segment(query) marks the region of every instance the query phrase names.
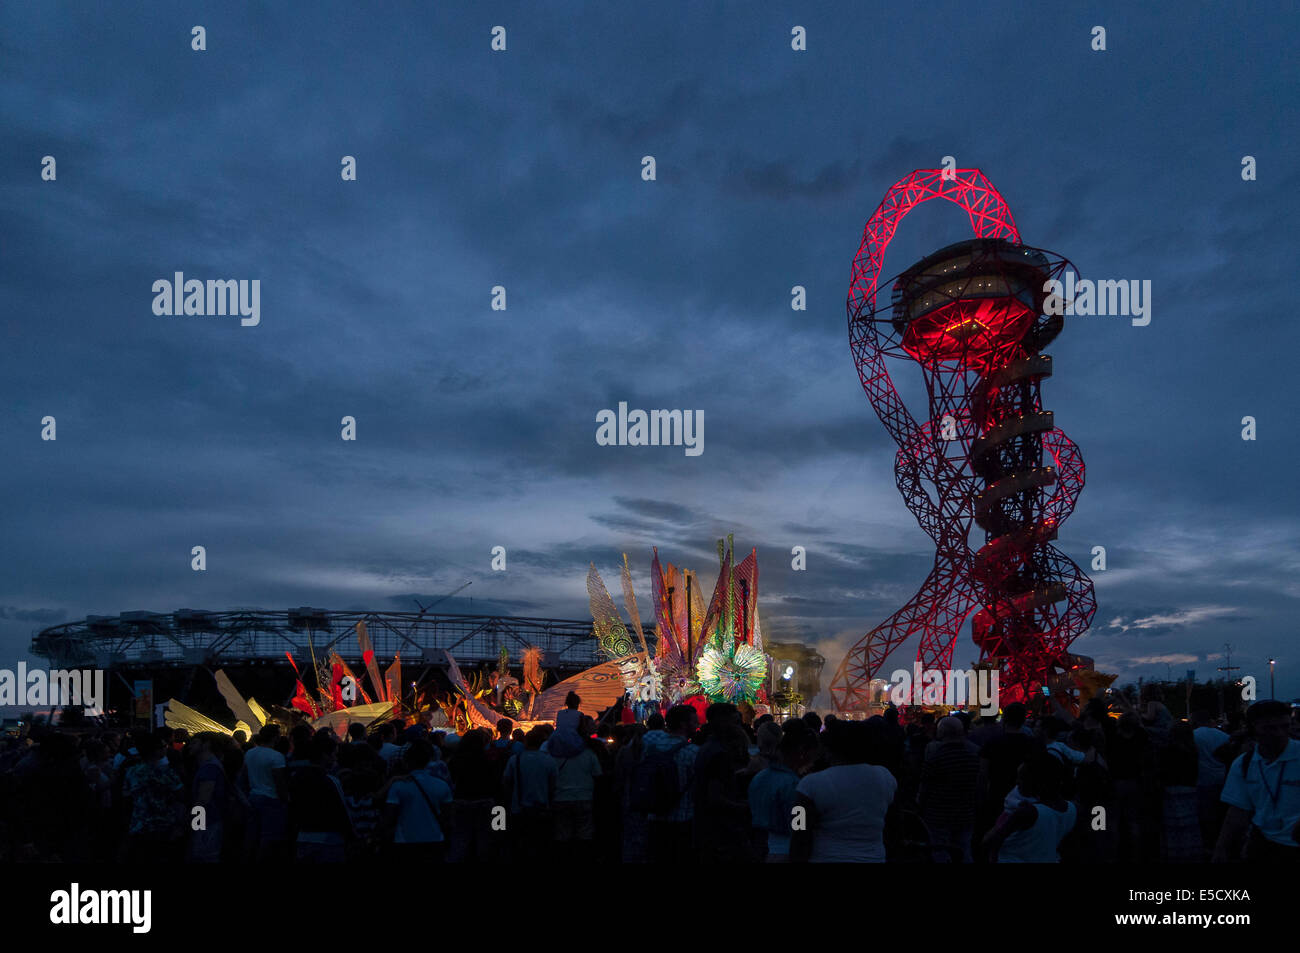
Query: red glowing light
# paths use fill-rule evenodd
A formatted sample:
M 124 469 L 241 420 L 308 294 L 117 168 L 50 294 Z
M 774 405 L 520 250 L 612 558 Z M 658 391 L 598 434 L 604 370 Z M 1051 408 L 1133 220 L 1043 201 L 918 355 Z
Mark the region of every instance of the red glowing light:
M 1034 320 L 1035 315 L 1021 302 L 1013 298 L 998 298 L 954 301 L 913 320 L 908 325 L 902 339 L 902 347 L 921 364 L 955 362 L 979 370 L 1000 362 L 1009 349 L 1014 348 Z

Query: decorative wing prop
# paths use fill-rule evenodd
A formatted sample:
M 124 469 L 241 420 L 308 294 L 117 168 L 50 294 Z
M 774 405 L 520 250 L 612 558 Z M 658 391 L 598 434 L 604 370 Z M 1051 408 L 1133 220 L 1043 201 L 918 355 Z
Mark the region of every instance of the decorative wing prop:
M 656 649 L 656 661 L 661 670 L 680 670 L 686 667 L 684 634 L 685 618 L 679 628 L 674 610 L 674 600 L 685 606 L 685 595 L 681 587 L 681 574 L 671 564 L 666 574 L 660 564 L 656 547 L 652 561 L 652 593 L 655 605 L 655 619 L 658 638 Z
M 734 569 L 733 578 L 735 625 L 735 636 L 738 643 L 753 645 L 758 575 L 756 549 L 752 549 L 749 555 Z
M 698 574 L 692 573 L 689 577 L 689 583 L 691 638 L 691 643 L 693 647 L 693 656 L 689 661 L 692 666 L 696 663 L 703 649 L 703 623 L 706 613 L 702 592 L 700 588 Z M 685 632 L 687 620 L 683 603 L 682 627 L 680 631 Z
M 636 665 L 631 667 L 630 673 L 633 683 L 631 694 L 633 701 L 648 704 L 658 704 L 662 695 L 662 685 L 660 675 L 656 668 L 654 657 L 650 652 L 646 640 L 633 588 L 627 555 L 623 554 L 622 586 L 625 598 L 625 605 L 632 620 L 641 648 L 640 657 Z M 629 666 L 625 665 L 623 669 L 628 670 Z
M 363 704 L 370 704 L 374 701 L 365 690 L 363 685 L 356 677 L 352 670 L 338 653 L 334 651 L 330 657 L 331 667 L 338 667 L 343 678 L 350 679 L 352 684 L 360 695 Z
M 386 718 L 392 714 L 394 707 L 392 702 L 379 702 L 347 708 L 327 713 L 311 722 L 313 729 L 330 728 L 341 738 L 346 737 L 348 727 L 353 723 L 360 723 L 366 726 Z
M 218 670 L 215 674 L 215 678 L 218 689 L 226 703 L 237 720 L 246 724 L 255 732 L 265 724 L 265 712 L 259 719 L 258 714 L 237 690 L 223 670 Z
M 446 652 L 449 679 L 465 700 L 467 713 L 474 726 L 488 729 L 494 732 L 496 723 L 503 716 L 495 712 L 475 696 L 451 653 Z
M 395 714 L 400 714 L 401 707 L 400 702 L 402 691 L 400 652 L 395 652 L 394 661 L 385 672 L 386 690 L 385 698 L 392 703 Z
M 594 718 L 617 702 L 626 692 L 624 663 L 643 666 L 646 657 L 639 653 L 616 661 L 612 660 L 593 667 L 558 683 L 536 697 L 529 720 L 540 721 L 552 721 L 563 706 L 565 697 L 572 690 L 580 696 L 580 711 Z
M 591 563 L 587 579 L 587 588 L 589 595 L 589 602 L 593 618 L 593 630 L 601 651 L 610 659 L 618 659 L 632 654 L 634 650 L 629 633 L 622 621 L 617 609 L 593 563 Z
M 702 625 L 702 640 L 705 644 L 705 648 L 710 647 L 721 650 L 725 647 L 728 639 L 733 634 L 728 630 L 732 619 L 729 603 L 731 584 L 731 558 L 729 553 L 724 550 L 724 542 L 720 539 L 718 544 L 721 567 L 712 597 Z
M 307 693 L 296 663 L 290 653 L 286 650 L 285 654 L 295 673 L 295 694 L 290 703 L 291 707 L 313 718 L 319 717 L 322 713 L 320 709 Z
M 649 655 L 642 624 L 638 610 L 632 584 L 630 569 L 626 553 L 623 553 L 622 586 L 625 602 L 625 606 L 633 623 L 634 628 L 638 637 L 641 652 Z
M 242 729 L 251 736 L 252 732 L 249 725 L 239 722 L 234 729 L 226 727 L 195 710 L 174 699 L 169 699 L 164 714 L 164 721 L 167 726 L 174 729 L 183 728 L 192 735 L 204 732 L 213 732 L 233 737 L 234 731 Z
M 542 651 L 535 647 L 529 646 L 523 654 L 523 680 L 525 690 L 531 694 L 536 695 L 541 693 L 544 679 L 544 674 L 541 669 Z
M 362 620 L 356 624 L 359 646 L 362 652 L 363 663 L 376 695 L 376 700 L 387 700 L 386 686 L 380 674 L 372 644 L 365 624 Z
M 617 662 L 623 678 L 624 690 L 636 701 L 652 703 L 660 699 L 660 683 L 647 648 L 634 654 L 632 640 L 593 562 L 590 567 L 587 580 L 590 605 L 593 617 L 593 630 L 602 651 L 613 661 Z M 644 635 L 639 618 L 635 613 L 635 598 L 631 591 L 631 579 L 625 556 L 623 585 L 626 599 L 633 616 L 641 643 L 645 647 Z

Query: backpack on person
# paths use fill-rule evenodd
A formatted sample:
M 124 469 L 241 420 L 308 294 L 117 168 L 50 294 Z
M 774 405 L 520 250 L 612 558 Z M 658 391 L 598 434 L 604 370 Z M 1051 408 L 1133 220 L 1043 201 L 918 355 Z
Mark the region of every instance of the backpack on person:
M 446 837 L 446 824 L 443 819 L 443 814 L 439 807 L 432 799 L 425 788 L 412 773 L 394 778 L 392 783 L 409 782 L 419 793 L 424 800 L 430 811 L 435 824 Z M 396 833 L 400 822 L 400 816 L 394 815 L 386 826 L 382 836 L 385 841 L 391 843 L 395 842 Z
M 517 794 L 520 802 L 520 814 L 531 818 L 544 820 L 550 817 L 551 811 L 551 804 L 548 796 L 546 803 L 539 805 L 522 805 L 522 794 L 518 794 L 522 790 L 523 776 L 522 752 L 517 752 L 512 757 L 510 762 L 514 768 L 512 781 L 505 785 L 505 801 L 508 809 L 512 808 Z
M 675 754 L 688 742 L 682 741 L 670 748 L 656 751 L 643 757 L 634 767 L 631 773 L 629 788 L 629 804 L 633 811 L 661 816 L 671 813 L 682 796 Z

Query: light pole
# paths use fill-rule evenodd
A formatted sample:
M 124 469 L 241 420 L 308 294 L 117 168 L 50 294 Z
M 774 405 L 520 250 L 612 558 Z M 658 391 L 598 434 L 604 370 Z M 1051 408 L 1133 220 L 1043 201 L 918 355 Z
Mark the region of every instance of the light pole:
M 1270 698 L 1276 698 L 1274 679 L 1274 675 L 1275 659 L 1271 657 L 1268 661 L 1270 670 Z

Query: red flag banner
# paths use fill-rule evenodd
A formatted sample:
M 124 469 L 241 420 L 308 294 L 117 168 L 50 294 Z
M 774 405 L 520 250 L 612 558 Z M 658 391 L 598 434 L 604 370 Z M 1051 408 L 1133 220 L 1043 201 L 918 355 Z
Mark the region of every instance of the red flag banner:
M 387 669 L 384 676 L 387 688 L 388 696 L 386 700 L 392 702 L 394 716 L 400 716 L 400 701 L 402 693 L 400 652 L 395 654 L 393 664 Z

